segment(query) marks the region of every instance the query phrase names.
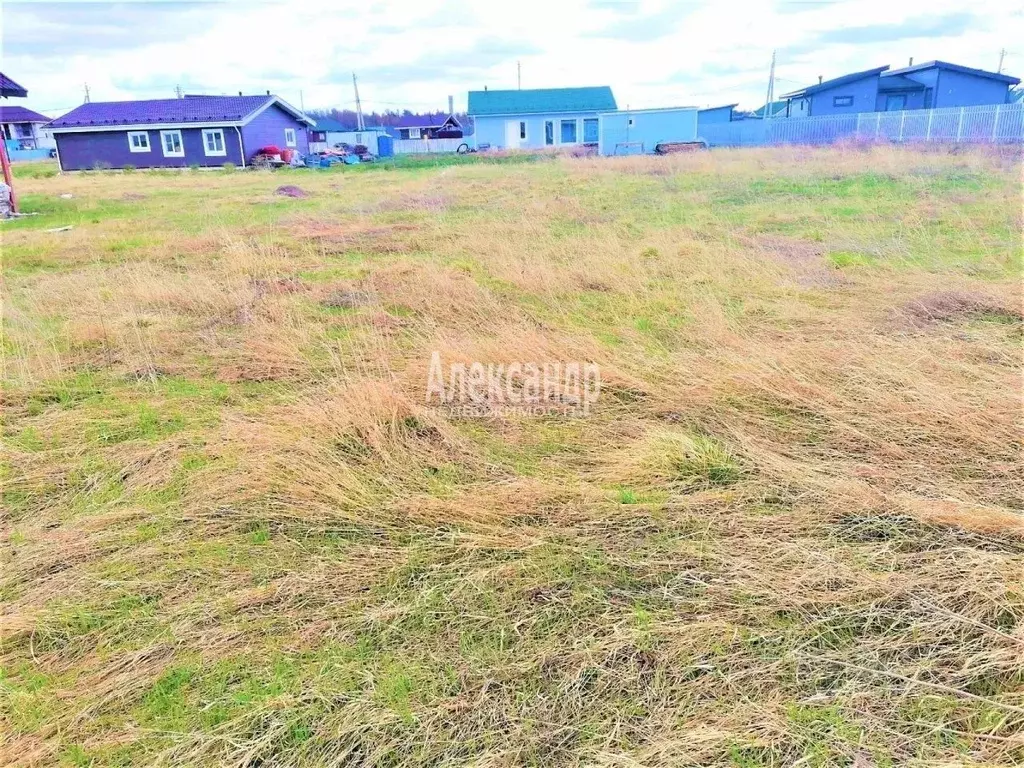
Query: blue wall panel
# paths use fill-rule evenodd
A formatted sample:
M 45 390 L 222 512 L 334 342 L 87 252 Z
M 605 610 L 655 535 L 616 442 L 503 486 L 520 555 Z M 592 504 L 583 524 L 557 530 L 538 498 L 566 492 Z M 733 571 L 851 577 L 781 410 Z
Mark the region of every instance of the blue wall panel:
M 960 72 L 944 69 L 939 72 L 936 93 L 936 108 L 1002 104 L 1007 102 L 1008 83 Z
M 810 95 L 810 115 L 792 112 L 790 116 L 809 116 L 813 117 L 838 114 L 847 114 L 874 111 L 876 107 L 879 79 L 877 74 L 863 79 L 842 84 L 814 94 Z M 836 99 L 851 98 L 851 104 L 844 106 L 836 104 Z
M 606 113 L 601 116 L 601 135 L 600 150 L 602 155 L 653 153 L 657 144 L 661 142 L 678 142 L 695 141 L 698 137 L 697 123 L 698 117 L 696 108 L 668 109 Z

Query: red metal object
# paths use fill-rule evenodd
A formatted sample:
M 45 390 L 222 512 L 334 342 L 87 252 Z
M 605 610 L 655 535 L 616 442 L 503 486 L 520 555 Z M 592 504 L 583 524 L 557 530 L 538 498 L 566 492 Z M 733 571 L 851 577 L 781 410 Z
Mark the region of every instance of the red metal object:
M 2 168 L 4 180 L 10 190 L 10 206 L 12 212 L 17 212 L 17 200 L 14 188 L 9 157 L 7 151 L 6 142 L 0 137 L 0 164 Z

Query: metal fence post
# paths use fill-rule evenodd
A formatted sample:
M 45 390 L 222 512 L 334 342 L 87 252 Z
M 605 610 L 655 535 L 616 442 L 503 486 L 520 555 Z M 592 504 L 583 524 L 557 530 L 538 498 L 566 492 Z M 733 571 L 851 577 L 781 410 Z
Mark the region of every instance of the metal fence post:
M 877 115 L 876 122 L 875 139 L 878 140 L 880 132 L 881 112 L 878 112 Z
M 958 120 L 957 129 L 956 142 L 961 142 L 963 120 L 965 108 L 961 106 Z
M 995 142 L 997 138 L 997 130 L 999 117 L 1000 113 L 1000 107 L 1002 106 L 997 104 L 994 115 L 993 122 L 992 136 L 991 140 Z
M 932 122 L 934 115 L 934 110 L 929 110 L 929 113 L 925 140 L 926 142 L 931 140 L 931 136 Z
M 905 111 L 901 111 L 900 127 L 899 128 L 898 141 L 903 142 L 903 137 L 905 121 L 906 113 Z

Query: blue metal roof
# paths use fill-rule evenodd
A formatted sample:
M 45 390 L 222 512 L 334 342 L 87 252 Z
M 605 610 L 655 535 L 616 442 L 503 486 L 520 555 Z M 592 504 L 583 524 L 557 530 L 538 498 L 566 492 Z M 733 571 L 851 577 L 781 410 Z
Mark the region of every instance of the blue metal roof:
M 5 97 L 26 97 L 28 92 L 25 88 L 0 72 L 0 96 Z
M 737 103 L 731 103 L 733 104 L 728 104 L 717 106 L 708 107 L 699 109 L 698 112 L 704 112 L 720 110 L 725 109 L 732 109 L 739 105 Z
M 613 111 L 618 109 L 610 86 L 540 89 L 469 91 L 468 113 L 473 116 L 570 112 L 586 112 Z
M 1019 78 L 1003 74 L 963 66 L 938 60 L 935 60 L 890 71 L 883 77 L 908 74 L 934 68 L 948 70 L 1002 81 L 1011 84 L 1017 84 L 1021 82 Z
M 850 74 L 829 80 L 795 91 L 782 95 L 783 99 L 799 98 L 823 91 L 848 83 L 853 82 L 870 77 L 874 77 L 889 69 L 888 65 L 876 68 Z
M 314 124 L 312 120 L 276 96 L 259 95 L 255 96 L 199 96 L 187 98 L 113 102 L 91 102 L 83 104 L 53 121 L 50 127 L 57 128 L 108 127 L 123 125 L 162 124 L 179 124 L 221 122 L 232 123 L 239 122 L 271 103 L 275 103 L 293 114 L 299 121 Z

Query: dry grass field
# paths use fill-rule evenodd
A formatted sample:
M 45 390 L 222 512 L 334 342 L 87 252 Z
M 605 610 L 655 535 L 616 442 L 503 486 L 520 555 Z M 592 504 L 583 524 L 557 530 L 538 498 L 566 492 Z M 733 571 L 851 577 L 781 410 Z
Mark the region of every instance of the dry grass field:
M 1009 151 L 785 148 L 643 158 L 427 163 L 321 171 L 49 174 L 47 167 L 22 167 L 18 185 L 25 209 L 43 214 L 3 223 L 3 507 L 0 520 L 0 763 L 21 765 L 440 766 L 786 766 L 1019 765 L 1024 763 L 1024 468 L 1022 462 L 1021 157 Z M 458 417 L 425 402 L 431 353 L 448 362 L 591 361 L 600 365 L 602 392 L 588 415 Z M 280 184 L 299 185 L 307 197 L 274 195 Z

